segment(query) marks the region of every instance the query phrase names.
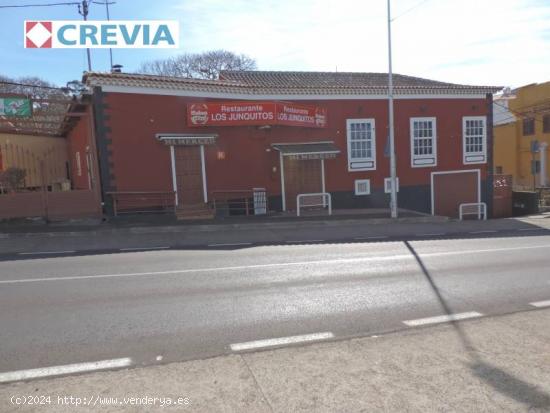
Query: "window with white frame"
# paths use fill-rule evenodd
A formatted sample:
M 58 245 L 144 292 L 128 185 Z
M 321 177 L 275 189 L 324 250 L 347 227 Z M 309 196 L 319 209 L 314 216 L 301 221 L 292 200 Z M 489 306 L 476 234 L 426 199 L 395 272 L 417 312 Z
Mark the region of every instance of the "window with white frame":
M 359 196 L 360 195 L 369 195 L 370 193 L 370 180 L 368 179 L 362 179 L 360 180 L 355 180 L 355 195 Z
M 384 179 L 384 189 L 385 193 L 391 193 L 391 177 L 389 177 Z M 400 178 L 396 177 L 396 192 L 399 192 L 399 179 Z
M 348 171 L 359 171 L 372 170 L 376 169 L 376 157 L 375 134 L 375 123 L 374 119 L 348 119 L 346 123 L 347 129 L 348 163 Z
M 411 167 L 429 167 L 437 165 L 437 142 L 436 117 L 423 117 L 421 118 L 410 118 L 410 125 L 411 157 Z
M 463 160 L 464 164 L 473 164 L 486 163 L 487 159 L 486 117 L 482 116 L 476 117 L 463 117 Z

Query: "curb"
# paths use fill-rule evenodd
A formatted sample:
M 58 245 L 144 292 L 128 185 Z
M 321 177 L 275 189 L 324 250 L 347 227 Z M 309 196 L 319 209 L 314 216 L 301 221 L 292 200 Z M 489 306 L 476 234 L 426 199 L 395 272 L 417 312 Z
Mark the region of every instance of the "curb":
M 353 219 L 292 221 L 253 223 L 215 224 L 208 224 L 153 226 L 141 226 L 122 228 L 107 228 L 77 231 L 36 232 L 20 233 L 0 233 L 0 239 L 21 238 L 75 237 L 105 235 L 143 234 L 166 233 L 180 233 L 187 234 L 208 232 L 229 231 L 254 230 L 269 229 L 286 229 L 316 227 L 320 226 L 335 227 L 349 225 L 383 225 L 405 223 L 444 223 L 452 221 L 449 218 L 436 216 L 423 216 L 419 217 L 406 217 L 394 219 L 390 218 L 375 218 Z

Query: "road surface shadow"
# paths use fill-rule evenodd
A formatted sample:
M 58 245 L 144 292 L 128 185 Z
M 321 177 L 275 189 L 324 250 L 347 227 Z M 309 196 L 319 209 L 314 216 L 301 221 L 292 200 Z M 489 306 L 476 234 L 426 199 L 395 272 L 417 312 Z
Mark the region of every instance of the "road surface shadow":
M 530 408 L 550 410 L 550 395 L 543 391 L 537 389 L 535 385 L 528 383 L 504 370 L 485 361 L 481 358 L 473 343 L 458 321 L 450 321 L 471 361 L 468 365 L 474 375 L 489 385 L 496 391 L 525 405 Z M 438 287 L 426 266 L 409 241 L 403 241 L 407 248 L 414 257 L 417 263 L 439 302 L 447 315 L 451 315 L 454 313 L 451 308 L 442 295 Z

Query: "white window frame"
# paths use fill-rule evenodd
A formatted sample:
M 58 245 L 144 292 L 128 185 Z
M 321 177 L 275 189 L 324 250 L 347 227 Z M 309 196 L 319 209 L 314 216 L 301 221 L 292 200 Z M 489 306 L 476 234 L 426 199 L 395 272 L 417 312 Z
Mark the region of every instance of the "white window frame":
M 369 195 L 371 194 L 370 179 L 357 179 L 359 180 L 355 180 L 355 196 L 360 196 Z M 366 191 L 359 191 L 359 185 L 363 185 L 362 184 L 366 185 Z
M 348 172 L 376 170 L 376 138 L 375 119 L 371 118 L 365 118 L 363 119 L 347 119 L 346 122 L 347 147 L 348 155 Z M 351 124 L 362 123 L 370 124 L 371 130 L 371 157 L 355 158 L 350 157 L 352 153 L 351 146 Z
M 411 117 L 410 120 L 410 152 L 411 166 L 412 168 L 429 167 L 433 167 L 437 166 L 437 124 L 436 117 Z M 414 122 L 431 122 L 432 126 L 432 154 L 414 155 L 414 143 L 415 139 L 414 134 Z M 426 138 L 418 138 L 421 139 L 428 139 Z
M 463 164 L 483 164 L 487 163 L 487 121 L 486 116 L 470 116 L 466 117 L 463 117 L 462 128 L 462 140 L 463 160 Z M 480 119 L 483 123 L 482 145 L 483 147 L 482 151 L 474 152 L 466 152 L 466 125 L 467 121 L 475 121 Z
M 391 193 L 391 177 L 386 177 L 388 178 L 384 178 L 384 192 L 387 193 Z M 396 192 L 399 192 L 399 179 L 400 178 L 396 177 Z

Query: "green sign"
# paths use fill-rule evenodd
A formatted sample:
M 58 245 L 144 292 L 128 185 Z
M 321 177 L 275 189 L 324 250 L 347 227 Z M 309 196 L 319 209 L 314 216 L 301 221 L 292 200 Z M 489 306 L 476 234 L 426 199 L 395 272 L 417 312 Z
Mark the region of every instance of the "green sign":
M 0 116 L 17 117 L 30 117 L 32 114 L 31 104 L 31 100 L 26 98 L 4 98 L 0 97 Z

